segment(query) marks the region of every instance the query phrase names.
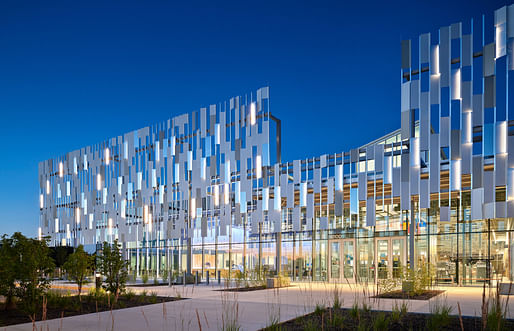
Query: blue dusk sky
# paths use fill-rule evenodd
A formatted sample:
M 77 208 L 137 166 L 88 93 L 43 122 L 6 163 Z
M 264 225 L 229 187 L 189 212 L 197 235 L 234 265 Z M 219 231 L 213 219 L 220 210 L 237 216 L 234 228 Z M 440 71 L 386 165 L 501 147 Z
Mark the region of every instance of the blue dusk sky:
M 0 129 L 2 140 L 0 158 L 0 234 L 20 231 L 27 235 L 36 236 L 38 223 L 38 162 L 202 107 L 253 91 L 265 85 L 271 86 L 271 112 L 282 120 L 282 161 L 350 150 L 400 127 L 400 42 L 454 23 L 487 15 L 492 19 L 494 10 L 510 3 L 503 1 L 251 1 L 220 2 L 174 1 L 44 1 L 2 0 L 0 5 Z

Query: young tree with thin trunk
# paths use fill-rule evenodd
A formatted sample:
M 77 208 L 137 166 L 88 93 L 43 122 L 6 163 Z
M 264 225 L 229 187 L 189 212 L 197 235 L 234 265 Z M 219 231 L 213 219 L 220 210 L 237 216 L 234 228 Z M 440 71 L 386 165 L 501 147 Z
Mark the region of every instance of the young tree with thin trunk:
M 105 278 L 105 289 L 115 295 L 115 300 L 117 301 L 118 296 L 124 291 L 126 282 L 128 278 L 127 263 L 123 258 L 119 245 L 118 240 L 115 240 L 114 244 L 110 245 L 107 241 L 103 243 L 103 248 L 102 253 L 99 257 L 99 269 Z
M 81 300 L 81 293 L 83 285 L 88 283 L 87 277 L 89 273 L 90 275 L 92 264 L 92 257 L 85 252 L 83 246 L 79 245 L 75 251 L 75 252 L 69 255 L 67 261 L 63 265 L 64 270 L 66 270 L 68 277 L 76 283 L 78 287 L 78 292 L 79 300 Z

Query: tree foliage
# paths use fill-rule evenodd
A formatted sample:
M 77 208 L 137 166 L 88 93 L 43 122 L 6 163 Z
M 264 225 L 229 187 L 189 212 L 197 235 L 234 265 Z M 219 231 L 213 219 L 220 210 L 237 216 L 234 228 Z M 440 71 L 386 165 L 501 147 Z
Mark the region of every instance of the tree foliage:
M 6 300 L 4 301 L 6 302 L 5 309 L 12 309 L 15 307 L 15 303 L 14 299 L 16 292 L 16 258 L 17 256 L 13 242 L 15 241 L 11 238 L 9 238 L 4 234 L 2 237 L 0 244 L 0 295 L 4 296 Z
M 115 240 L 113 246 L 106 242 L 103 243 L 103 248 L 102 253 L 99 257 L 98 268 L 105 278 L 106 285 L 104 285 L 105 289 L 114 294 L 116 298 L 124 291 L 126 282 L 128 278 L 127 263 L 123 258 L 119 245 L 118 240 Z
M 78 291 L 79 299 L 81 294 L 82 288 L 84 284 L 87 284 L 87 277 L 89 273 L 90 275 L 92 264 L 92 257 L 85 252 L 83 246 L 79 245 L 75 251 L 75 252 L 69 255 L 67 261 L 63 264 L 63 268 L 67 271 L 68 277 L 76 283 L 78 287 Z
M 54 264 L 49 255 L 49 249 L 46 240 L 39 240 L 25 237 L 18 232 L 8 239 L 4 236 L 2 242 L 2 254 L 6 256 L 8 262 L 0 262 L 6 264 L 5 281 L 3 275 L 1 288 L 7 288 L 7 294 L 12 296 L 12 283 L 13 277 L 15 281 L 14 295 L 20 299 L 20 308 L 28 314 L 32 318 L 36 312 L 41 298 L 45 293 L 49 287 L 49 280 L 46 276 L 54 269 Z

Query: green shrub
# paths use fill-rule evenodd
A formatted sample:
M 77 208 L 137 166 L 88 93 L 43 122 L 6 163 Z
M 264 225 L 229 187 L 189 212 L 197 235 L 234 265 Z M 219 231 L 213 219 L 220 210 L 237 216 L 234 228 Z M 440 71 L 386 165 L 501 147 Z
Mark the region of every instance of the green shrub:
M 349 312 L 351 317 L 354 319 L 359 319 L 359 309 L 357 301 L 356 303 L 355 301 L 351 308 Z
M 126 299 L 130 301 L 136 296 L 136 293 L 131 289 L 127 289 L 124 294 Z
M 321 316 L 325 311 L 325 306 L 323 304 L 317 303 L 315 308 L 314 313 L 315 314 L 319 316 Z
M 444 329 L 447 327 L 450 321 L 450 314 L 453 308 L 444 300 L 435 300 L 431 306 L 430 304 L 430 314 L 429 318 L 427 322 L 427 326 L 428 330 L 432 331 L 436 331 Z
M 154 304 L 157 303 L 157 292 L 153 291 L 150 294 L 149 301 Z
M 343 326 L 345 321 L 345 317 L 337 310 L 332 310 L 332 313 L 329 320 L 327 324 L 332 327 L 337 329 L 341 329 Z
M 389 319 L 384 312 L 380 312 L 376 313 L 373 323 L 373 330 L 376 331 L 384 331 L 388 329 L 389 327 Z

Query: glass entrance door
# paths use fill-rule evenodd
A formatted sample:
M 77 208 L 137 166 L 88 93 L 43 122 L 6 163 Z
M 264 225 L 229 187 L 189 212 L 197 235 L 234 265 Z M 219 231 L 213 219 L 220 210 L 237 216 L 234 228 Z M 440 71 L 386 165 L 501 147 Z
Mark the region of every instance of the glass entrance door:
M 405 239 L 403 238 L 393 238 L 392 240 L 391 238 L 392 246 L 392 274 L 393 278 L 400 278 L 402 275 L 402 270 L 404 263 L 404 253 L 405 249 L 404 246 Z
M 330 280 L 336 282 L 341 282 L 354 281 L 355 269 L 355 245 L 354 240 L 338 240 L 330 242 Z
M 378 239 L 377 242 L 377 279 L 385 279 L 389 278 L 389 271 L 390 267 L 389 256 L 390 239 Z
M 355 262 L 354 264 L 355 258 L 354 260 L 355 248 L 354 241 L 352 240 L 347 240 L 343 241 L 343 276 L 345 279 L 352 280 L 354 279 L 354 272 Z
M 389 238 L 377 238 L 376 241 L 376 259 L 375 259 L 377 267 L 377 280 L 391 278 L 389 277 L 398 278 L 402 276 L 402 269 L 405 264 L 405 257 L 406 253 L 405 246 L 405 238 L 401 237 L 393 237 Z
M 329 253 L 331 254 L 330 261 L 330 278 L 333 280 L 339 280 L 341 276 L 340 268 L 341 264 L 341 246 L 340 248 L 341 242 L 339 241 L 335 241 L 331 243 L 330 248 L 331 252 Z

